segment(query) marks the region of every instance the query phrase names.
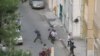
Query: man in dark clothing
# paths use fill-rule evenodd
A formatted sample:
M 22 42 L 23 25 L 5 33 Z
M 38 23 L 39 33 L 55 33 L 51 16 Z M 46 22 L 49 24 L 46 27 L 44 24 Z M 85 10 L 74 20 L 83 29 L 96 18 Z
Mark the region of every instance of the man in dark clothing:
M 54 26 L 50 26 L 50 29 L 49 27 L 48 31 L 52 31 L 54 28 Z
M 76 48 L 73 41 L 72 43 L 71 41 L 70 48 L 70 52 L 69 56 L 71 55 L 75 56 L 74 53 L 74 48 Z
M 37 39 L 40 39 L 41 43 L 43 43 L 41 39 L 41 35 L 39 31 L 37 30 L 35 30 L 35 32 L 37 35 L 37 36 L 34 41 L 35 43 Z

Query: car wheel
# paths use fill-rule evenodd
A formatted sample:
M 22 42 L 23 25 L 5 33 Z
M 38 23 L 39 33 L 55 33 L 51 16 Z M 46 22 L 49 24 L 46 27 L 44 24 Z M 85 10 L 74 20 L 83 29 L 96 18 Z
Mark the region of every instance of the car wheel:
M 23 45 L 23 43 L 19 43 L 19 45 Z

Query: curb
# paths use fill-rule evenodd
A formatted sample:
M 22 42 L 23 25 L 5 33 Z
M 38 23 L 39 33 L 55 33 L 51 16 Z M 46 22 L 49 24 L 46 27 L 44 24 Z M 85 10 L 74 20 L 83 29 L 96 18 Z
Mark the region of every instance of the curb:
M 65 49 L 69 52 L 67 53 L 71 52 L 68 50 L 68 48 L 64 42 L 63 40 L 60 40 Z

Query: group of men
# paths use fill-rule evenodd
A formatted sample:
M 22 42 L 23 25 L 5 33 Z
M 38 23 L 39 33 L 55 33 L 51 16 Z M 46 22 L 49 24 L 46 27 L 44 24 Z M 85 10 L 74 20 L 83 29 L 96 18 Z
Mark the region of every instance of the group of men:
M 44 45 L 43 42 L 43 40 L 42 42 L 40 31 L 36 29 L 35 32 L 37 36 L 36 37 L 34 40 L 34 43 L 39 39 L 42 45 L 43 44 L 44 46 L 43 50 L 39 53 L 39 56 L 50 56 L 50 48 L 47 48 L 45 43 Z M 48 29 L 49 33 L 48 40 L 50 40 L 53 45 L 54 43 L 55 42 L 57 38 L 55 37 L 57 37 L 57 33 L 55 29 L 52 27 Z M 46 48 L 45 49 L 45 47 L 46 47 Z
M 56 31 L 52 26 L 49 30 L 48 28 L 49 34 L 48 38 L 51 42 L 51 43 L 55 44 L 53 43 L 55 42 L 57 38 L 57 32 Z M 41 35 L 39 31 L 39 30 L 36 29 L 35 32 L 37 35 L 37 36 L 34 41 L 35 43 L 37 39 L 38 41 L 38 38 L 41 42 L 41 45 L 43 43 L 41 39 Z
M 69 56 L 72 56 L 70 55 L 75 56 L 74 51 L 74 49 L 77 47 L 75 47 L 73 39 L 71 33 L 69 33 L 68 36 L 68 45 L 70 48 L 70 52 Z M 57 32 L 56 31 L 52 26 L 49 30 L 48 28 L 49 34 L 48 38 L 51 42 L 52 43 L 54 44 L 57 39 Z M 39 31 L 40 30 L 35 30 L 35 32 L 37 35 L 37 36 L 34 41 L 35 43 L 37 39 L 39 39 L 42 45 L 43 41 L 41 39 L 41 35 Z M 41 53 L 41 55 L 44 55 L 45 56 L 45 55 Z M 43 52 L 44 54 L 44 51 Z

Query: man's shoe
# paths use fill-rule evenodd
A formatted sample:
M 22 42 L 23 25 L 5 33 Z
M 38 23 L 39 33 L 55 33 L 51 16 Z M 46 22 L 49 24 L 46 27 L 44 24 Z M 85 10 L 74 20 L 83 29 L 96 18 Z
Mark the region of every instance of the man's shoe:
M 75 56 L 74 54 L 73 56 Z

